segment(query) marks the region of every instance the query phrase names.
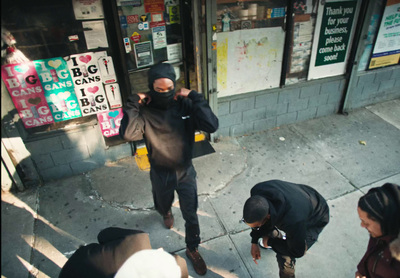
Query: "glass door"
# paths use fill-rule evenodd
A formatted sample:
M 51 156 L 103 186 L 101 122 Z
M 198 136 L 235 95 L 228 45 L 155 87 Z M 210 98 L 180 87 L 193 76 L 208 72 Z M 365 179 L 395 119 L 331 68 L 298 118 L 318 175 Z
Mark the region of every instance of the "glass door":
M 131 83 L 131 93 L 144 92 L 148 90 L 147 79 L 147 70 L 153 65 L 162 62 L 167 62 L 174 66 L 177 76 L 177 89 L 184 86 L 189 88 L 190 84 L 189 69 L 193 55 L 191 46 L 192 38 L 191 30 L 190 3 L 181 3 L 186 1 L 172 0 L 144 0 L 130 1 L 116 0 L 119 23 L 122 39 L 124 53 L 123 57 L 129 76 Z

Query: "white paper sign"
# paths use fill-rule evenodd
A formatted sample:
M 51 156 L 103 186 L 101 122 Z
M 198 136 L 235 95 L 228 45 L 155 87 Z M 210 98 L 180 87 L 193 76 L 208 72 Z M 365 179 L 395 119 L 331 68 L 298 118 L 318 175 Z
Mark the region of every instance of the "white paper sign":
M 116 83 L 112 84 L 109 84 L 105 85 L 105 88 L 108 101 L 111 108 L 112 109 L 122 107 L 122 101 L 119 87 L 120 86 Z
M 82 22 L 85 37 L 87 46 L 87 49 L 108 48 L 108 43 L 105 28 L 104 23 L 101 19 L 100 21 L 90 21 Z
M 166 30 L 165 26 L 160 26 L 152 28 L 153 41 L 154 49 L 158 49 L 163 48 L 167 46 L 166 31 Z
M 168 62 L 169 61 L 182 61 L 182 44 L 180 43 L 175 43 L 177 44 L 173 44 L 167 45 Z
M 72 1 L 75 17 L 78 20 L 97 19 L 104 18 L 103 6 L 101 0 L 93 0 L 89 1 L 85 0 L 74 0 Z
M 104 84 L 106 84 L 113 83 L 117 81 L 115 72 L 113 64 L 112 57 L 110 56 L 99 57 L 98 62 L 99 68 L 102 76 L 102 80 Z

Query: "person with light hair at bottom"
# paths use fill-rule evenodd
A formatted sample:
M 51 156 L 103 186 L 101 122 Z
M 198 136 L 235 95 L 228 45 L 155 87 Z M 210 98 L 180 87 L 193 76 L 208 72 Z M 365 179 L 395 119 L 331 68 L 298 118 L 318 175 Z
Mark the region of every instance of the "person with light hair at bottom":
M 183 258 L 177 255 L 172 255 L 161 248 L 156 250 L 152 249 L 148 234 L 142 231 L 113 227 L 102 230 L 98 235 L 98 243 L 93 243 L 80 247 L 68 260 L 61 270 L 59 278 L 112 278 L 110 277 L 125 278 L 131 277 L 140 278 L 162 278 L 166 277 L 171 278 L 184 278 L 189 277 L 186 262 Z
M 151 249 L 145 250 L 140 251 L 134 254 L 127 260 L 125 262 L 118 271 L 115 276 L 115 278 L 133 278 L 131 277 L 140 278 L 166 278 L 181 277 L 181 269 L 172 255 L 166 252 L 162 248 L 155 250 Z

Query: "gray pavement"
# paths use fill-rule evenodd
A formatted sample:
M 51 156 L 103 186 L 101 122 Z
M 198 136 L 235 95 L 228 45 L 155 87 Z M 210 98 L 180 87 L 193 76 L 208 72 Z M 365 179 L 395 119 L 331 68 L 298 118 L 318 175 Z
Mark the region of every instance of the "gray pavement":
M 242 216 L 242 208 L 252 186 L 259 182 L 271 179 L 278 179 L 307 184 L 318 190 L 328 201 L 331 214 L 330 223 L 321 234 L 319 240 L 303 258 L 298 259 L 296 269 L 297 277 L 354 277 L 356 266 L 366 249 L 368 234 L 361 226 L 356 210 L 358 198 L 367 192 L 369 188 L 389 182 L 400 184 L 400 99 L 356 110 L 347 116 L 333 115 L 236 138 L 222 138 L 216 143 L 212 143 L 216 153 L 196 158 L 194 162 L 198 177 L 199 207 L 198 211 L 202 240 L 200 250 L 208 266 L 207 277 L 279 277 L 274 251 L 262 249 L 262 257 L 257 266 L 251 259 L 249 228 L 238 221 Z M 173 230 L 167 230 L 163 227 L 162 220 L 153 208 L 148 172 L 141 172 L 136 165 L 134 158 L 127 158 L 81 175 L 46 183 L 42 186 L 19 193 L 2 193 L 1 277 L 57 277 L 61 267 L 81 244 L 96 242 L 97 233 L 102 229 L 111 226 L 141 229 L 149 233 L 153 248 L 161 247 L 170 252 L 176 252 L 186 259 L 184 237 L 184 222 L 181 216 L 178 197 L 174 204 L 175 224 Z M 197 276 L 188 261 L 189 272 L 192 277 Z

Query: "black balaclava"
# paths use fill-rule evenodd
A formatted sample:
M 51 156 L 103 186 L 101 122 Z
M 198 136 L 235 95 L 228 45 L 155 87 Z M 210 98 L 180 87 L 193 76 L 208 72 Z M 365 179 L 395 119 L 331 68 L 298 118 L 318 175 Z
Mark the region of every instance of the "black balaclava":
M 173 66 L 167 63 L 159 63 L 150 68 L 148 72 L 148 85 L 150 90 L 148 94 L 151 98 L 150 105 L 160 109 L 166 109 L 172 102 L 175 95 L 175 83 L 176 75 Z M 167 78 L 173 81 L 174 88 L 168 92 L 160 93 L 155 91 L 153 83 L 156 80 L 160 78 Z

